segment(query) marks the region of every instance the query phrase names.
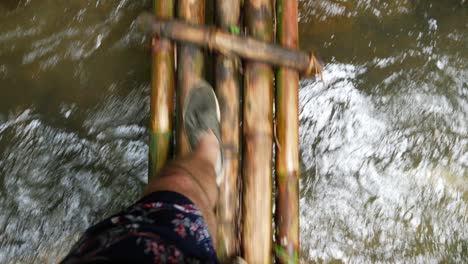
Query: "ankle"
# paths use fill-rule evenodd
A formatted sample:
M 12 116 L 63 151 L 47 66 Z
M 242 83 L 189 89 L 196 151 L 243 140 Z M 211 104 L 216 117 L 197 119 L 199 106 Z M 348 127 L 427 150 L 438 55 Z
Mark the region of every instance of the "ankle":
M 217 138 L 211 130 L 209 130 L 209 131 L 201 136 L 196 150 L 195 151 L 195 155 L 200 158 L 207 161 L 215 168 L 220 155 L 219 150 L 220 152 L 219 143 L 219 142 Z

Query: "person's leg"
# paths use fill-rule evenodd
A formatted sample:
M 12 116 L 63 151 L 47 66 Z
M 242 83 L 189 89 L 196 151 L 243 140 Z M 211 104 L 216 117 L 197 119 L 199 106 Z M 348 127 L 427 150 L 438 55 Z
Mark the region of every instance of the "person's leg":
M 208 226 L 209 231 L 212 238 L 216 237 L 216 226 L 215 207 L 218 196 L 218 188 L 216 182 L 215 166 L 219 156 L 219 142 L 215 135 L 210 131 L 200 137 L 198 146 L 191 154 L 184 158 L 171 161 L 160 173 L 156 178 L 149 182 L 145 190 L 144 195 L 159 191 L 171 191 L 179 193 L 190 199 L 200 211 Z M 214 244 L 216 239 L 213 239 Z
M 89 228 L 63 261 L 63 263 L 75 263 L 101 261 L 108 263 L 164 263 L 168 261 L 172 263 L 190 262 L 211 263 L 219 263 L 216 256 L 214 243 L 216 236 L 215 206 L 218 196 L 218 188 L 217 184 L 222 178 L 222 151 L 220 146 L 219 109 L 216 97 L 211 87 L 205 81 L 200 81 L 195 85 L 184 106 L 184 129 L 188 137 L 193 152 L 186 156 L 172 161 L 167 164 L 155 179 L 151 180 L 146 188 L 144 197 L 126 209 L 104 220 Z

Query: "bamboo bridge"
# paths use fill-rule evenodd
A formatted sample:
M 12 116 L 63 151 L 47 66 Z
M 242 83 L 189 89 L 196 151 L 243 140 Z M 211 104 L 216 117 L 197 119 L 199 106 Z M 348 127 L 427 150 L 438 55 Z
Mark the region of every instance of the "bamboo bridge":
M 181 112 L 179 108 L 187 95 L 192 83 L 199 78 L 206 78 L 207 72 L 215 78 L 212 84 L 220 102 L 222 139 L 224 147 L 224 167 L 225 179 L 221 186 L 217 211 L 218 225 L 217 249 L 221 262 L 240 255 L 249 263 L 299 263 L 299 190 L 298 91 L 300 74 L 320 73 L 321 67 L 315 56 L 298 50 L 298 0 L 214 0 L 214 25 L 205 27 L 207 3 L 203 0 L 155 0 L 153 16 L 140 16 L 139 23 L 154 35 L 152 39 L 152 61 L 149 177 L 155 177 L 166 161 L 174 156 L 188 154 L 189 146 L 186 136 L 181 128 Z

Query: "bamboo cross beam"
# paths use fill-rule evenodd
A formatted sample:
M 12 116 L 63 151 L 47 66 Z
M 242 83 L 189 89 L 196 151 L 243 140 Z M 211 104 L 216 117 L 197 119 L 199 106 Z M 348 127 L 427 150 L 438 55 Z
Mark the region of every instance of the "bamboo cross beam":
M 314 53 L 308 53 L 295 49 L 288 48 L 266 42 L 249 37 L 240 36 L 228 33 L 213 27 L 204 26 L 191 24 L 175 20 L 167 21 L 158 20 L 150 14 L 145 13 L 138 16 L 137 23 L 144 32 L 155 34 L 179 42 L 190 43 L 196 45 L 207 47 L 227 55 L 232 54 L 245 59 L 266 63 L 281 67 L 286 67 L 294 69 L 306 76 L 313 74 L 321 74 L 322 70 L 322 66 Z

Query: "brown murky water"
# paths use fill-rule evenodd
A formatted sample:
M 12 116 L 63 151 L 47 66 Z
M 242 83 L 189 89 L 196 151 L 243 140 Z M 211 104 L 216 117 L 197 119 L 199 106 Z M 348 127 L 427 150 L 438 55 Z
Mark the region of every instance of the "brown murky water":
M 464 263 L 468 258 L 468 21 L 468 3 L 463 0 L 430 1 L 406 0 L 387 1 L 353 0 L 300 1 L 301 48 L 318 50 L 327 63 L 324 82 L 302 80 L 300 95 L 300 136 L 302 164 L 301 193 L 302 262 L 339 261 L 354 263 L 377 262 Z M 0 7 L 0 262 L 53 263 L 68 250 L 81 231 L 101 218 L 127 205 L 139 195 L 147 176 L 147 133 L 150 60 L 148 56 L 147 39 L 137 32 L 133 20 L 141 11 L 150 9 L 151 1 L 116 0 L 112 1 L 2 0 Z

